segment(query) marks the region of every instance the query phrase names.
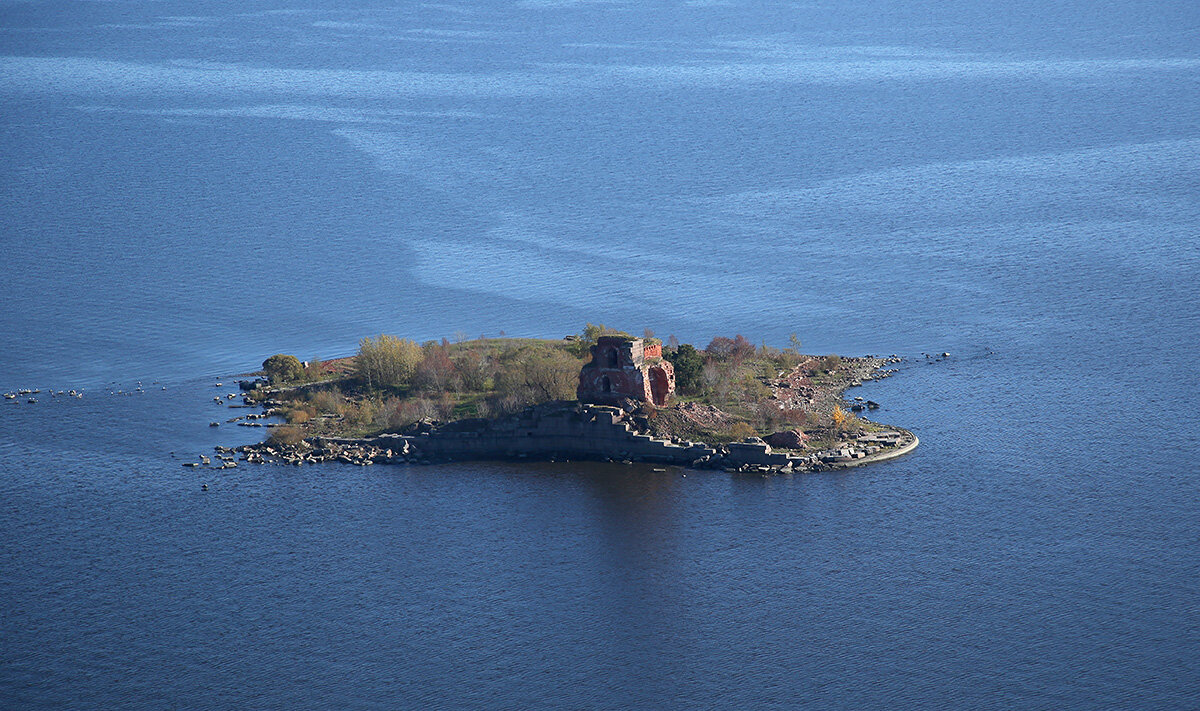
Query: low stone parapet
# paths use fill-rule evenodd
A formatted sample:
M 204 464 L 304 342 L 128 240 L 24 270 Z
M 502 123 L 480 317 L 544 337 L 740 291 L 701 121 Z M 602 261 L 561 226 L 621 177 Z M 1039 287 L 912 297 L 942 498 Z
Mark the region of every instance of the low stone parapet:
M 734 443 L 727 444 L 726 462 L 734 466 L 750 465 L 773 466 L 783 466 L 789 464 L 789 455 L 782 453 L 773 453 L 771 446 L 759 440 Z
M 715 449 L 702 444 L 688 443 L 684 446 L 633 431 L 619 408 L 559 403 L 531 408 L 514 417 L 491 421 L 481 421 L 472 429 L 458 427 L 403 437 L 410 448 L 409 460 L 476 460 L 517 458 L 619 460 L 634 460 L 687 465 L 716 453 Z
M 635 461 L 703 468 L 720 468 L 735 472 L 769 475 L 774 473 L 842 468 L 899 456 L 916 448 L 917 438 L 908 431 L 874 433 L 840 445 L 837 449 L 811 453 L 776 451 L 762 439 L 754 438 L 717 447 L 701 443 L 660 438 L 635 431 L 624 412 L 616 408 L 568 403 L 554 403 L 531 408 L 511 417 L 494 420 L 463 420 L 410 435 L 388 434 L 362 439 L 316 437 L 289 447 L 274 449 L 265 443 L 238 448 L 251 463 L 270 461 L 296 465 L 326 461 L 342 461 L 356 464 L 488 460 L 560 460 Z

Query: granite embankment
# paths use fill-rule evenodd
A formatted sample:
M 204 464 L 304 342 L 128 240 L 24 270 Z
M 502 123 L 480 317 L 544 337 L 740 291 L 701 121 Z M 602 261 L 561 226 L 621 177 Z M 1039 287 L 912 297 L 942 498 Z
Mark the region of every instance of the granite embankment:
M 314 437 L 294 445 L 262 444 L 239 447 L 245 461 L 298 464 L 337 461 L 362 465 L 381 463 L 422 463 L 475 460 L 583 460 L 657 463 L 692 467 L 766 473 L 821 470 L 876 461 L 909 452 L 918 444 L 915 435 L 900 429 L 869 433 L 840 443 L 837 449 L 809 452 L 802 450 L 777 450 L 756 437 L 722 446 L 639 434 L 630 416 L 620 408 L 567 402 L 557 402 L 531 407 L 512 417 L 488 420 L 478 419 L 462 420 L 412 435 L 384 435 L 362 439 Z

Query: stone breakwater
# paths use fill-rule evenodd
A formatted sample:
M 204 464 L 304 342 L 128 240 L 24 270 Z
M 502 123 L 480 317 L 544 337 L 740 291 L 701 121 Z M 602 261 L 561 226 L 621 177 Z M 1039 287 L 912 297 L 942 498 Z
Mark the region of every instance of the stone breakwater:
M 918 440 L 906 430 L 895 429 L 867 434 L 840 444 L 838 449 L 815 452 L 776 450 L 758 438 L 718 446 L 639 433 L 627 413 L 616 407 L 560 402 L 531 407 L 516 415 L 496 420 L 462 420 L 413 435 L 385 435 L 362 439 L 312 437 L 294 445 L 260 444 L 218 449 L 224 456 L 239 452 L 248 463 L 309 464 L 336 461 L 357 465 L 388 464 L 423 464 L 448 461 L 509 460 L 642 462 L 765 474 L 832 469 L 886 459 L 913 450 Z

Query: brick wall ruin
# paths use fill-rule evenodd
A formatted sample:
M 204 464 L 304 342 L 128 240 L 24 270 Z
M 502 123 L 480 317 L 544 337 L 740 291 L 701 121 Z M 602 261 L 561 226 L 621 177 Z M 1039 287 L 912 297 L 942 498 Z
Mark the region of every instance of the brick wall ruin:
M 665 405 L 676 390 L 672 363 L 662 359 L 661 343 L 646 344 L 643 339 L 603 335 L 591 349 L 592 360 L 581 369 L 577 394 L 579 400 L 586 403 L 614 405 L 627 398 L 656 405 Z

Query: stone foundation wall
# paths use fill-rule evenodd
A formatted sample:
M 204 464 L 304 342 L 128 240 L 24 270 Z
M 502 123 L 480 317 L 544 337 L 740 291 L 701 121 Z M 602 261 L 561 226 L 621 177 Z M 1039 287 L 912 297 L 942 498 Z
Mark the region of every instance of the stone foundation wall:
M 388 443 L 391 449 L 413 451 L 416 456 L 431 460 L 476 460 L 522 458 L 553 458 L 640 461 L 688 465 L 716 454 L 716 450 L 704 444 L 674 442 L 637 433 L 626 420 L 623 412 L 612 406 L 571 406 L 531 408 L 518 416 L 501 420 L 480 421 L 460 430 L 437 430 L 419 435 L 380 437 L 378 444 Z
M 621 408 L 563 402 L 532 407 L 518 415 L 498 420 L 464 420 L 418 435 L 386 435 L 364 440 L 341 440 L 326 438 L 325 445 L 364 447 L 374 453 L 363 457 L 383 462 L 481 461 L 513 459 L 552 460 L 634 461 L 746 472 L 784 472 L 845 467 L 878 461 L 908 453 L 918 445 L 915 435 L 904 430 L 866 435 L 835 450 L 801 454 L 793 451 L 773 451 L 770 445 L 758 438 L 719 446 L 657 438 L 636 432 Z

